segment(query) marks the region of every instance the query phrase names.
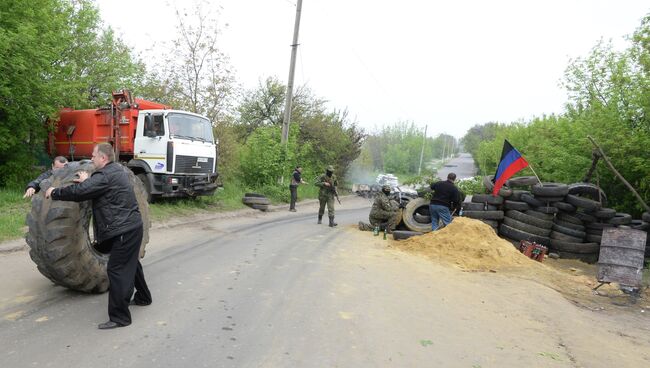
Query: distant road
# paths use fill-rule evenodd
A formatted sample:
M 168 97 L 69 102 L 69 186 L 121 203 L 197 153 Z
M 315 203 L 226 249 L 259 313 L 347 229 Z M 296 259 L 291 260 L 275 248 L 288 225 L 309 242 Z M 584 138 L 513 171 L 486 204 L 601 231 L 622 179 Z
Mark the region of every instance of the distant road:
M 452 159 L 448 162 L 439 170 L 437 174 L 438 178 L 444 180 L 450 172 L 454 172 L 457 176 L 457 179 L 461 179 L 475 176 L 477 171 L 474 161 L 472 157 L 469 153 L 462 153 L 457 157 Z

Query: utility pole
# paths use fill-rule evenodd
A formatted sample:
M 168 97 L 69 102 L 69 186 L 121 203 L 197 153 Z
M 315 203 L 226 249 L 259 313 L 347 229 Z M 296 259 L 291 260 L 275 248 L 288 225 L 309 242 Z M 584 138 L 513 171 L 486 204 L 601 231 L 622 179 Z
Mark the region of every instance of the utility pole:
M 421 169 L 422 165 L 424 148 L 426 140 L 426 134 L 428 126 L 426 124 L 425 127 L 422 145 L 420 158 L 418 172 L 418 177 L 421 173 Z
M 286 145 L 288 141 L 289 127 L 291 115 L 294 78 L 296 58 L 298 43 L 299 27 L 301 14 L 302 0 L 297 0 L 296 13 L 293 38 L 290 66 L 287 88 L 285 106 L 284 117 L 283 121 L 281 143 Z
M 443 147 L 442 152 L 441 159 L 444 163 L 445 158 L 446 144 L 446 136 L 442 135 L 441 137 L 443 142 Z

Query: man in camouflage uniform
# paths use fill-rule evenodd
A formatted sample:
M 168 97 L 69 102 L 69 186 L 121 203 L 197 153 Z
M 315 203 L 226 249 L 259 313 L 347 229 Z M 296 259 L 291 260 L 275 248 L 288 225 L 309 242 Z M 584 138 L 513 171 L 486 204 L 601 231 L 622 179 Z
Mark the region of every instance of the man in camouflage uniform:
M 371 231 L 378 226 L 381 231 L 385 230 L 390 233 L 394 230 L 397 224 L 399 209 L 399 204 L 395 201 L 389 198 L 391 187 L 388 185 L 384 185 L 381 192 L 376 197 L 369 215 L 370 224 L 359 221 L 359 230 Z
M 315 185 L 320 188 L 319 195 L 319 199 L 318 224 L 322 224 L 322 219 L 324 212 L 326 203 L 327 205 L 329 220 L 329 226 L 333 227 L 338 225 L 334 221 L 335 212 L 334 205 L 334 200 L 337 189 L 336 188 L 338 184 L 336 177 L 333 173 L 334 169 L 332 165 L 330 165 L 326 168 L 326 172 L 317 179 Z

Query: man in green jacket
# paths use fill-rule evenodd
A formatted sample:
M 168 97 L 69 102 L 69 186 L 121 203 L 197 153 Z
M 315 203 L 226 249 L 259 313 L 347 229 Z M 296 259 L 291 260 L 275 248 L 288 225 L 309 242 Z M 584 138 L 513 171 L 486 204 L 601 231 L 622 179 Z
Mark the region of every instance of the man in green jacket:
M 370 224 L 359 221 L 359 230 L 370 231 L 377 227 L 382 231 L 385 230 L 390 233 L 395 229 L 399 218 L 398 216 L 399 212 L 399 204 L 395 201 L 390 199 L 389 197 L 391 189 L 390 185 L 382 185 L 382 191 L 376 195 L 375 199 L 370 212 L 369 217 Z
M 333 166 L 329 165 L 326 169 L 325 173 L 318 178 L 315 185 L 320 188 L 319 195 L 318 225 L 322 223 L 322 218 L 324 214 L 325 205 L 327 205 L 329 220 L 329 226 L 333 227 L 338 225 L 334 221 L 335 212 L 334 205 L 334 199 L 337 194 L 337 187 L 338 183 L 335 175 Z

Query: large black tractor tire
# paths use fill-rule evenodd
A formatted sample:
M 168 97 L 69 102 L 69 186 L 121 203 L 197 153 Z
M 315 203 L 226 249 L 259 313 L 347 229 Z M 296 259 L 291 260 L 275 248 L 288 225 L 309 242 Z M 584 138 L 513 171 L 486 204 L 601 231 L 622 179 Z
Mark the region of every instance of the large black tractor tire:
M 142 183 L 146 193 L 146 199 L 148 203 L 152 203 L 155 201 L 155 197 L 150 193 L 153 191 L 153 187 L 149 179 L 145 173 L 139 173 L 141 174 L 137 174 L 137 177 Z
M 49 186 L 60 187 L 70 185 L 78 171 L 84 170 L 90 173 L 94 172 L 94 166 L 86 162 L 70 162 L 67 167 L 55 171 L 52 177 L 41 186 L 41 191 L 32 198 L 31 212 L 27 216 L 28 233 L 26 235 L 26 241 L 30 248 L 30 256 L 42 274 L 56 284 L 74 290 L 91 293 L 102 293 L 108 290 L 109 285 L 106 268 L 109 254 L 96 250 L 91 241 L 91 202 L 56 201 L 44 198 L 44 194 Z M 140 250 L 140 258 L 144 256 L 145 247 L 149 240 L 150 219 L 146 192 L 141 180 L 125 167 L 134 189 L 143 223 L 143 238 Z

